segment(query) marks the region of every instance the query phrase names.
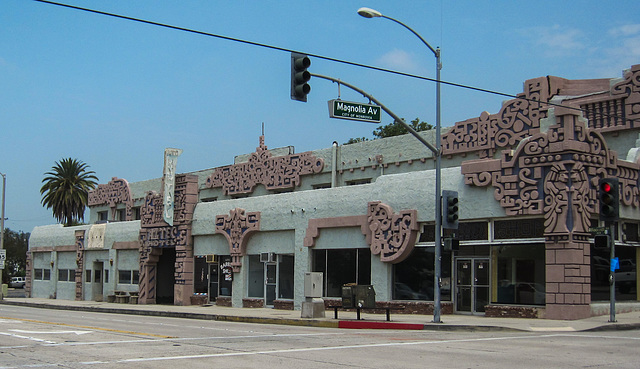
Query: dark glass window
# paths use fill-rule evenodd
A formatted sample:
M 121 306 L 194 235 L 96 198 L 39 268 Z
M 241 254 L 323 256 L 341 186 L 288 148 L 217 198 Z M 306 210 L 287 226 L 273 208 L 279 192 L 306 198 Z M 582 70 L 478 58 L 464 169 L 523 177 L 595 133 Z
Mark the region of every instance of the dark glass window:
M 342 297 L 342 286 L 349 283 L 354 283 L 362 285 L 366 285 L 371 284 L 371 253 L 369 249 L 331 249 L 327 250 L 314 250 L 313 257 L 313 272 L 323 272 L 325 281 L 324 286 L 324 296 L 329 297 Z
M 280 259 L 278 269 L 279 275 L 279 279 L 278 284 L 279 288 L 278 299 L 293 299 L 294 295 L 293 289 L 294 287 L 294 255 L 280 255 Z
M 545 248 L 544 244 L 535 244 L 533 245 L 507 245 L 494 248 L 494 252 L 497 252 L 497 274 L 498 278 L 497 297 L 496 303 L 535 305 L 545 305 Z
M 416 247 L 407 259 L 393 266 L 393 299 L 398 300 L 419 300 L 434 301 L 434 283 L 435 247 Z M 451 251 L 443 251 L 441 265 L 441 300 L 446 301 L 451 301 Z
M 615 256 L 619 259 L 620 269 L 615 271 L 615 299 L 621 301 L 631 301 L 637 299 L 637 248 L 625 246 L 615 245 Z M 592 244 L 591 249 L 591 293 L 592 301 L 610 301 L 610 286 L 609 282 L 610 264 L 610 248 L 595 248 Z

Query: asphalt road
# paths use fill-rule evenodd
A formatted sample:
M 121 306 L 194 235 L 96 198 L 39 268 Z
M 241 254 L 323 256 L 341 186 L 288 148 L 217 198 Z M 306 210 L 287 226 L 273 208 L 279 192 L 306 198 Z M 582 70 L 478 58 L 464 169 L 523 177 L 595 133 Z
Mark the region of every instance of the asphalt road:
M 178 367 L 191 368 L 333 368 L 340 367 L 365 368 L 639 368 L 640 330 L 598 333 L 555 332 L 533 333 L 402 331 L 388 330 L 355 330 L 226 322 L 53 310 L 0 305 L 0 368 L 60 367 L 65 368 L 174 368 Z

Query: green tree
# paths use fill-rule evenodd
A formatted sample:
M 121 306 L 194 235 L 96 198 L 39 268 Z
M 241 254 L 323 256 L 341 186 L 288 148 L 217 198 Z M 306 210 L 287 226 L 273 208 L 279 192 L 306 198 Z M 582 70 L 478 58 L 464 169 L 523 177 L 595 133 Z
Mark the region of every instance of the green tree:
M 4 247 L 6 250 L 7 255 L 5 263 L 5 267 L 3 275 L 4 283 L 7 283 L 12 276 L 25 276 L 26 272 L 26 256 L 30 234 L 22 232 L 15 232 L 5 227 L 4 240 Z
M 89 166 L 81 161 L 70 158 L 63 158 L 53 166 L 51 171 L 45 173 L 45 177 L 40 192 L 43 196 L 41 202 L 48 209 L 52 209 L 55 218 L 66 226 L 75 225 L 77 221 L 84 220 L 84 213 L 88 200 L 88 192 L 96 187 L 98 178 L 94 174 L 96 172 L 88 170 Z
M 384 138 L 389 137 L 401 135 L 409 133 L 407 129 L 401 124 L 394 121 L 395 122 L 382 126 L 378 127 L 371 133 L 374 135 L 374 139 Z M 422 131 L 429 130 L 434 128 L 434 126 L 428 123 L 422 121 L 418 118 L 413 119 L 409 125 L 415 130 L 419 132 Z M 368 138 L 363 137 L 361 138 L 351 138 L 344 144 L 346 145 L 359 142 L 368 141 Z
M 383 126 L 378 127 L 372 134 L 377 138 L 383 138 L 407 134 L 408 130 L 401 124 L 394 121 L 393 123 Z M 419 132 L 420 131 L 429 130 L 433 128 L 432 125 L 425 122 L 421 122 L 419 118 L 415 118 L 409 125 L 415 130 Z

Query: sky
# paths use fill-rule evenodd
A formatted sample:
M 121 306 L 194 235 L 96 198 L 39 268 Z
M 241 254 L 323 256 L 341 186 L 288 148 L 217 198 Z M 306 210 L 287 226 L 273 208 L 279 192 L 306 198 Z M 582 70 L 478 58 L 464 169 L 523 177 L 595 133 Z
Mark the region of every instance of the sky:
M 362 95 L 323 79 L 312 78 L 307 103 L 290 100 L 290 50 L 313 55 L 309 71 L 343 80 L 371 94 L 400 117 L 435 123 L 435 56 L 411 31 L 385 18 L 366 19 L 356 14 L 359 7 L 370 7 L 409 26 L 442 53 L 442 81 L 513 95 L 520 93 L 525 80 L 550 75 L 571 79 L 617 78 L 632 65 L 640 63 L 640 1 L 583 0 L 569 1 L 460 0 L 388 1 L 375 0 L 281 1 L 163 0 L 59 0 L 66 4 L 270 46 L 261 46 L 166 28 L 29 0 L 1 0 L 0 5 L 0 173 L 6 174 L 5 227 L 15 231 L 31 232 L 35 226 L 57 223 L 50 211 L 41 205 L 40 190 L 44 176 L 60 159 L 72 157 L 88 164 L 103 184 L 116 177 L 133 182 L 162 177 L 164 148 L 171 147 L 184 150 L 178 161 L 177 172 L 182 173 L 232 164 L 235 156 L 256 151 L 264 123 L 265 143 L 270 148 L 294 146 L 296 153 L 330 147 L 334 141 L 342 144 L 354 137 L 373 138 L 374 124 L 330 118 L 327 101 L 334 99 L 369 103 Z M 507 97 L 444 84 L 442 88 L 442 129 L 485 112 L 496 113 Z M 334 61 L 329 58 L 428 78 L 415 78 Z M 392 118 L 383 115 L 382 124 L 392 123 Z

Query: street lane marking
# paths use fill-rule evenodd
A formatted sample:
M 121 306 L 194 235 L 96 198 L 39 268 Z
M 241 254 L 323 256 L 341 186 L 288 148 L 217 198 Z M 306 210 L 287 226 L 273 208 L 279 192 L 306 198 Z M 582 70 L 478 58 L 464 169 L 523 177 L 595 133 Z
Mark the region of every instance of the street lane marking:
M 151 337 L 168 338 L 178 338 L 174 336 L 161 335 L 142 332 L 129 331 L 97 327 L 88 326 L 72 324 L 51 322 L 20 318 L 4 317 L 0 317 L 0 319 L 7 319 L 15 321 L 27 322 L 60 326 L 78 328 L 109 332 L 126 334 L 147 336 Z
M 9 331 L 18 333 L 27 334 L 72 334 L 81 335 L 89 333 L 91 333 L 91 331 L 28 331 L 16 329 L 9 329 Z
M 0 332 L 0 335 L 8 336 L 10 337 L 24 339 L 41 343 L 50 344 L 57 344 L 55 343 L 57 342 L 40 339 L 33 337 L 25 336 L 14 334 L 2 332 Z
M 577 331 L 574 328 L 570 327 L 530 327 L 530 330 L 534 332 L 573 332 Z

